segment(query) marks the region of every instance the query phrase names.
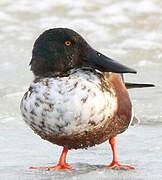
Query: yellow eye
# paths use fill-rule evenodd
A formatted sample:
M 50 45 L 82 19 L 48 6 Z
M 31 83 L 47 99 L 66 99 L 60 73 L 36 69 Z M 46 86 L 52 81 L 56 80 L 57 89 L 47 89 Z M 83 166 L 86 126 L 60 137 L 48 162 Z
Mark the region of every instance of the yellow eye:
M 68 46 L 72 45 L 71 44 L 71 41 L 65 41 L 65 45 Z

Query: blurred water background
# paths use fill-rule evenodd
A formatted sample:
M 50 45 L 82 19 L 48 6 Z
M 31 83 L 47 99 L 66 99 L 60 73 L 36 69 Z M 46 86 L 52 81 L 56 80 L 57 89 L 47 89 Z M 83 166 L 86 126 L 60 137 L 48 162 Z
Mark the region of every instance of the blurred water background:
M 94 179 L 162 179 L 162 0 L 106 0 L 95 0 L 91 1 L 83 0 L 48 0 L 44 1 L 36 0 L 31 1 L 25 0 L 1 0 L 0 3 L 0 130 L 0 179 L 12 180 L 43 179 Z M 134 68 L 138 71 L 138 75 L 125 75 L 125 80 L 131 82 L 152 83 L 157 86 L 154 88 L 129 90 L 132 100 L 136 116 L 140 119 L 141 123 L 136 127 L 132 127 L 126 132 L 119 136 L 118 141 L 118 151 L 120 161 L 136 166 L 136 171 L 118 171 L 109 170 L 102 168 L 111 161 L 111 152 L 107 143 L 85 150 L 70 151 L 68 159 L 77 171 L 69 172 L 56 172 L 36 170 L 29 170 L 27 166 L 34 165 L 47 165 L 51 163 L 56 164 L 61 148 L 44 141 L 34 134 L 23 122 L 20 114 L 19 105 L 21 98 L 28 87 L 33 78 L 29 65 L 33 43 L 40 33 L 47 29 L 55 27 L 66 27 L 74 29 L 78 32 L 95 48 L 110 57 Z

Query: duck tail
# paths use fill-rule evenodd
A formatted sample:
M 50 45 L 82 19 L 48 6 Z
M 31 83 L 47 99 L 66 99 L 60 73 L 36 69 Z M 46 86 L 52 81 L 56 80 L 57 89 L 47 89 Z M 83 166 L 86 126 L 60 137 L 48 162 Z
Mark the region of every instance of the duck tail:
M 152 87 L 156 87 L 155 86 L 154 84 L 147 84 L 135 83 L 131 83 L 125 82 L 125 85 L 127 89 L 140 88 Z

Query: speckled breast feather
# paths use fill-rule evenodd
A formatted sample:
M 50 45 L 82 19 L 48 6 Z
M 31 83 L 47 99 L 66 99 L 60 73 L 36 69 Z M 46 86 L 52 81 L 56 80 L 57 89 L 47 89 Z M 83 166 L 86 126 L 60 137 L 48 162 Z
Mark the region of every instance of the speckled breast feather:
M 109 86 L 109 91 L 102 87 L 102 83 L 100 79 L 97 74 L 89 71 L 79 70 L 66 77 L 46 78 L 40 79 L 32 83 L 29 89 L 25 94 L 22 100 L 21 105 L 21 111 L 25 121 L 32 129 L 44 139 L 48 140 L 56 144 L 64 146 L 68 146 L 68 148 L 78 148 L 91 146 L 103 142 L 96 142 L 102 134 L 101 132 L 111 121 L 114 115 L 117 110 L 117 98 L 114 90 L 111 84 L 107 83 L 107 86 Z M 90 141 L 88 137 L 90 135 L 92 139 L 92 133 L 94 139 Z M 108 136 L 102 140 L 101 141 L 107 140 Z M 77 146 L 71 144 L 73 143 L 77 144 Z

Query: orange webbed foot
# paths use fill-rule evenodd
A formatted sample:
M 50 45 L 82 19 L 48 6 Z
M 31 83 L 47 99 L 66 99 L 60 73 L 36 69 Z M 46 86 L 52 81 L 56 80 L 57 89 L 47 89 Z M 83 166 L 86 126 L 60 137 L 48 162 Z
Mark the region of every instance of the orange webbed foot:
M 74 170 L 70 165 L 66 163 L 66 157 L 68 150 L 68 148 L 64 147 L 60 158 L 59 162 L 57 166 L 47 167 L 49 166 L 45 167 L 47 166 L 43 167 L 30 167 L 30 169 L 40 169 L 55 170 Z
M 43 167 L 30 167 L 30 169 L 41 169 L 54 170 L 74 170 L 70 165 L 66 163 L 67 164 L 61 164 L 63 165 L 59 164 L 56 166 L 54 166 L 48 167 L 49 166 L 45 167 L 47 166 Z
M 131 170 L 136 169 L 134 167 L 126 165 L 122 165 L 117 162 L 113 162 L 109 165 L 105 167 L 108 168 L 116 169 L 114 168 L 127 169 L 133 169 Z
M 132 169 L 132 170 L 136 168 L 130 166 L 124 165 L 119 164 L 117 159 L 116 150 L 116 142 L 115 137 L 111 137 L 113 138 L 110 138 L 109 142 L 111 146 L 113 154 L 113 160 L 111 164 L 107 166 L 106 167 L 106 168 L 110 168 L 115 169 L 115 168 L 122 169 Z

